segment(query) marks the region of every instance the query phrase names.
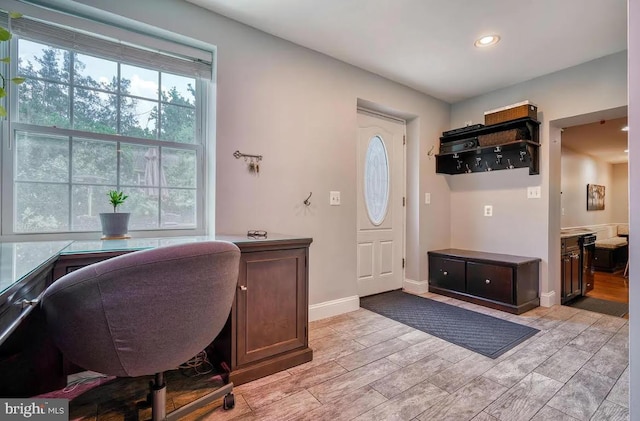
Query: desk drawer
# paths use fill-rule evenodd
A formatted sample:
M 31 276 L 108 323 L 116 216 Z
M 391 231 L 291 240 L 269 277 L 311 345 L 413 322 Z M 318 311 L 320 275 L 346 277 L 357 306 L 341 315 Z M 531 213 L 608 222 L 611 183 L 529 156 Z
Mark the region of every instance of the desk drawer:
M 467 262 L 467 293 L 485 298 L 510 304 L 514 304 L 513 277 L 513 268 L 506 266 L 501 266 L 479 263 Z

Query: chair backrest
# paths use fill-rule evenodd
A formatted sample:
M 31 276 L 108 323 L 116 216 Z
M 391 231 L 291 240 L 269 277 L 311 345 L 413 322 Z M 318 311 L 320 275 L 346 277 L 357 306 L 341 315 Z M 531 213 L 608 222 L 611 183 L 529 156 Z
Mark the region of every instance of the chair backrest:
M 239 248 L 230 242 L 209 241 L 168 246 L 126 254 L 91 265 L 70 273 L 54 282 L 44 293 L 41 303 L 54 342 L 70 361 L 86 369 L 117 376 L 136 376 L 153 374 L 175 368 L 201 351 L 218 335 L 228 318 L 236 290 L 240 255 Z

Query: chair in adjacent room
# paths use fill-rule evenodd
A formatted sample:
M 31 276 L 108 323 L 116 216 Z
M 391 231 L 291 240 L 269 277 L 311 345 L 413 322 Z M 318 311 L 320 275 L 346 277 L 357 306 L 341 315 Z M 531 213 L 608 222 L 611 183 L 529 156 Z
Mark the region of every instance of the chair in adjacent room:
M 218 241 L 208 241 L 162 247 L 130 253 L 97 263 L 72 272 L 57 280 L 45 291 L 41 303 L 53 341 L 67 359 L 85 369 L 120 377 L 155 375 L 149 394 L 153 420 L 177 420 L 196 409 L 222 397 L 225 410 L 234 407 L 233 386 L 230 382 L 209 394 L 166 415 L 166 386 L 163 372 L 176 368 L 206 348 L 217 336 L 227 321 L 235 295 L 239 266 L 240 251 L 233 243 Z

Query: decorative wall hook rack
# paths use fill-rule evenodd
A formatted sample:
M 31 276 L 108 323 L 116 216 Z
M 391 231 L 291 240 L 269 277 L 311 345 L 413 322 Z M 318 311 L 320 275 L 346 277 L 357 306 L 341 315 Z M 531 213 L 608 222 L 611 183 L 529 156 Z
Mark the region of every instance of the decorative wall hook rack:
M 246 154 L 240 152 L 240 151 L 236 150 L 232 155 L 237 159 L 244 158 L 244 161 L 247 162 L 248 168 L 250 172 L 259 173 L 260 169 L 259 163 L 263 157 L 262 155 Z
M 233 154 L 233 156 L 237 159 L 243 158 L 246 160 L 245 161 L 249 159 L 253 159 L 259 162 L 260 161 L 262 160 L 263 156 L 261 155 L 246 154 L 239 152 L 241 151 L 236 150 Z

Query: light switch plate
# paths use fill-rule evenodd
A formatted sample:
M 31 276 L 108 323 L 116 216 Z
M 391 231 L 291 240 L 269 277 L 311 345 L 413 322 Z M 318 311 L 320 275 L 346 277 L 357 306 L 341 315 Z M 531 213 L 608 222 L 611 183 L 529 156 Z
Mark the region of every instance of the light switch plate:
M 528 187 L 527 190 L 527 198 L 530 199 L 537 199 L 541 198 L 541 187 L 539 186 L 534 186 L 532 187 Z
M 485 205 L 484 208 L 484 216 L 491 217 L 493 213 L 493 209 L 492 205 Z
M 340 191 L 330 191 L 330 205 L 333 206 L 339 206 L 341 201 L 340 200 Z
M 431 194 L 429 193 L 425 193 L 425 204 L 430 204 L 431 202 Z

